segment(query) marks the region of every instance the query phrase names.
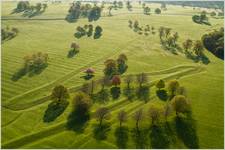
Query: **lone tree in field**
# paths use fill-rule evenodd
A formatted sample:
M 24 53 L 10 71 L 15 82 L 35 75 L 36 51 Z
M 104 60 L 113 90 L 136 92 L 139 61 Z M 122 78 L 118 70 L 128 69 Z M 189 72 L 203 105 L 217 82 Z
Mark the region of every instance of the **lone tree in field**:
M 105 76 L 109 77 L 110 78 L 114 77 L 112 76 L 116 74 L 117 74 L 117 65 L 116 61 L 112 59 L 109 59 L 104 62 L 105 66 L 104 72 Z
M 174 97 L 171 102 L 174 110 L 176 111 L 176 115 L 178 116 L 178 113 L 184 113 L 189 111 L 190 109 L 190 105 L 188 101 L 185 96 L 181 95 L 178 95 Z
M 143 109 L 140 109 L 134 113 L 133 118 L 135 120 L 136 124 L 136 129 L 139 130 L 139 123 L 143 118 L 144 117 L 143 113 Z
M 192 40 L 188 39 L 184 42 L 183 43 L 183 47 L 186 53 L 187 52 L 189 51 L 187 50 L 190 50 L 192 46 L 193 43 Z
M 177 91 L 179 87 L 179 82 L 177 80 L 173 80 L 169 82 L 168 85 L 168 90 L 170 94 L 170 100 L 175 96 Z
M 63 102 L 64 101 L 69 98 L 69 93 L 67 88 L 62 85 L 58 85 L 54 87 L 51 94 L 51 98 L 55 101 L 53 102 L 56 102 L 56 104 L 59 104 Z
M 89 110 L 91 106 L 91 100 L 89 96 L 82 92 L 78 92 L 74 98 L 73 100 L 74 104 L 74 111 L 76 111 L 77 115 L 83 119 L 85 118 L 83 117 L 88 117 L 89 115 Z
M 165 29 L 165 35 L 167 39 L 168 37 L 171 33 L 171 30 L 173 29 L 169 28 L 165 28 L 164 31 Z
M 165 28 L 161 26 L 159 29 L 159 35 L 161 41 L 162 39 L 165 35 Z
M 74 42 L 72 42 L 70 48 L 71 46 L 71 50 L 72 49 L 75 51 L 79 51 L 80 48 L 78 44 Z
M 120 54 L 117 60 L 117 65 L 118 71 L 121 75 L 122 74 L 126 71 L 128 67 L 126 63 L 128 59 L 127 60 L 127 56 L 124 54 Z
M 144 83 L 148 82 L 148 78 L 147 74 L 143 73 L 139 74 L 137 76 L 137 81 L 139 85 L 139 88 L 141 88 Z
M 156 83 L 156 88 L 157 86 L 158 90 L 162 90 L 160 89 L 165 88 L 165 84 L 164 80 L 160 80 Z
M 121 110 L 118 114 L 117 118 L 118 118 L 120 126 L 121 129 L 121 127 L 123 122 L 126 122 L 128 117 L 127 118 L 127 113 L 125 111 Z
M 97 108 L 95 116 L 99 122 L 99 126 L 102 127 L 102 124 L 103 120 L 108 120 L 110 117 L 110 113 L 109 109 L 105 107 L 102 107 L 98 109 Z
M 203 55 L 204 46 L 203 45 L 201 41 L 197 40 L 194 44 L 193 49 L 194 53 L 198 56 L 199 56 L 199 57 Z
M 154 105 L 150 105 L 148 113 L 149 118 L 152 120 L 152 125 L 157 125 L 155 124 L 159 121 L 161 113 L 161 109 L 158 107 Z
M 161 10 L 158 8 L 156 8 L 155 11 L 156 14 L 161 14 Z
M 171 116 L 172 111 L 172 107 L 170 103 L 166 103 L 164 107 L 163 115 L 164 115 L 166 121 L 167 123 L 167 119 L 170 114 Z

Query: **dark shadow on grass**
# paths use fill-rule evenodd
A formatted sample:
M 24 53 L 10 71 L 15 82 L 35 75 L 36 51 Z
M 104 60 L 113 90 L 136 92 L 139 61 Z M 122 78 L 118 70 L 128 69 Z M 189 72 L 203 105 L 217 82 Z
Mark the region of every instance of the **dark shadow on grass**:
M 78 111 L 75 110 L 69 114 L 67 121 L 67 125 L 66 125 L 68 130 L 72 130 L 78 133 L 82 133 L 83 132 L 88 120 L 90 119 L 90 115 L 89 114 L 85 114 L 81 113 Z
M 199 147 L 199 142 L 197 134 L 196 129 L 195 121 L 193 120 L 191 116 L 190 116 L 186 118 L 184 117 L 176 117 L 175 119 L 176 127 L 176 131 L 178 136 L 184 143 L 188 148 L 193 149 L 198 149 Z
M 51 102 L 48 106 L 47 110 L 45 112 L 43 119 L 44 122 L 51 122 L 53 121 L 63 113 L 67 107 L 69 103 L 68 101 L 63 102 L 65 103 L 58 104 L 54 102 Z
M 147 136 L 149 132 L 148 131 L 150 130 L 145 129 L 141 129 L 133 128 L 131 131 L 132 138 L 134 142 L 137 149 L 144 149 L 149 147 L 149 145 L 147 141 L 148 141 L 147 138 Z
M 68 51 L 67 58 L 72 58 L 78 53 L 80 52 L 72 49 Z
M 150 136 L 151 147 L 154 149 L 164 149 L 169 148 L 170 142 L 168 135 L 167 135 L 165 130 L 163 126 L 159 125 L 155 126 L 157 125 L 152 125 L 150 129 L 151 129 Z
M 95 76 L 92 74 L 88 75 L 85 75 L 80 77 L 86 80 L 89 80 Z
M 100 126 L 99 124 L 94 124 L 93 127 L 93 135 L 96 140 L 105 140 L 107 138 L 107 134 L 111 129 L 110 128 L 110 124 L 109 123 L 105 123 Z
M 159 89 L 161 90 L 157 90 L 156 93 L 159 99 L 160 99 L 164 101 L 166 101 L 168 99 L 168 95 L 166 90 L 164 89 Z
M 128 133 L 129 131 L 127 127 L 117 127 L 115 131 L 116 142 L 116 146 L 117 145 L 119 149 L 123 149 L 127 148 L 128 136 L 129 138 Z

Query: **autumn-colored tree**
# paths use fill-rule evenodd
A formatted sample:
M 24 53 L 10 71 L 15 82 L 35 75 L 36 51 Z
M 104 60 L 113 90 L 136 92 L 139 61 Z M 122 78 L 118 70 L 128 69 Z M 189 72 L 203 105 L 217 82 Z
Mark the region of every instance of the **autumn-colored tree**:
M 116 87 L 121 84 L 121 80 L 119 75 L 114 75 L 112 79 L 112 85 L 114 85 Z
M 117 65 L 116 61 L 112 59 L 109 59 L 104 62 L 105 66 L 104 72 L 105 76 L 109 76 L 107 77 L 112 78 L 117 72 Z

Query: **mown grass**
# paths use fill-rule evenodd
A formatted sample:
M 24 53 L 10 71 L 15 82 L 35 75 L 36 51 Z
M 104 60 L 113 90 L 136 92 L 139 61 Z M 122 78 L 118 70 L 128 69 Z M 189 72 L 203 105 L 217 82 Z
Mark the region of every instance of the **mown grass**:
M 178 41 L 180 45 L 185 39 L 190 38 L 194 40 L 199 40 L 204 33 L 223 26 L 223 19 L 218 19 L 210 18 L 211 26 L 207 26 L 196 24 L 192 22 L 191 15 L 202 11 L 198 9 L 194 10 L 191 7 L 183 8 L 179 6 L 168 6 L 168 11 L 163 11 L 161 15 L 152 14 L 148 16 L 142 14 L 142 9 L 136 3 L 133 12 L 128 12 L 125 8 L 120 10 L 113 10 L 113 17 L 103 17 L 95 22 L 91 22 L 94 26 L 99 25 L 103 27 L 103 36 L 96 40 L 84 37 L 80 39 L 76 39 L 73 35 L 77 26 L 87 24 L 91 24 L 85 19 L 79 19 L 77 23 L 69 23 L 63 20 L 2 20 L 2 26 L 18 27 L 20 33 L 13 39 L 2 43 L 2 105 L 15 106 L 22 106 L 49 95 L 52 88 L 57 84 L 65 84 L 68 88 L 81 86 L 85 81 L 80 77 L 83 75 L 82 71 L 87 67 L 93 67 L 96 71 L 95 79 L 97 79 L 103 75 L 102 71 L 104 66 L 104 61 L 108 58 L 115 58 L 121 53 L 125 53 L 128 57 L 128 71 L 124 74 L 136 74 L 142 72 L 159 72 L 160 75 L 156 76 L 150 75 L 150 80 L 153 81 L 160 78 L 166 78 L 173 79 L 181 76 L 179 80 L 186 88 L 188 92 L 188 98 L 192 101 L 193 117 L 197 123 L 197 132 L 200 148 L 223 148 L 223 130 L 224 116 L 223 93 L 224 73 L 223 62 L 207 52 L 206 53 L 211 62 L 207 65 L 196 63 L 182 55 L 174 55 L 169 52 L 162 49 L 157 34 L 147 36 L 139 35 L 128 28 L 128 20 L 138 20 L 142 26 L 148 24 L 157 28 L 163 26 L 170 27 L 174 31 L 178 32 L 180 37 Z M 136 99 L 134 102 L 126 102 L 123 97 L 117 101 L 111 101 L 106 104 L 94 104 L 92 108 L 92 113 L 100 106 L 107 106 L 113 110 L 112 114 L 110 130 L 107 134 L 106 140 L 100 141 L 96 140 L 93 135 L 93 125 L 97 123 L 93 118 L 88 124 L 83 133 L 78 133 L 64 129 L 61 125 L 65 123 L 72 109 L 71 103 L 72 98 L 69 100 L 70 104 L 62 115 L 59 116 L 54 122 L 46 123 L 43 122 L 44 113 L 47 108 L 50 101 L 47 99 L 42 103 L 23 110 L 14 111 L 2 108 L 2 138 L 3 146 L 19 148 L 118 148 L 115 132 L 118 126 L 116 119 L 116 113 L 121 109 L 128 111 L 130 115 L 136 110 L 141 107 L 147 109 L 149 104 L 144 104 Z M 23 56 L 39 51 L 48 53 L 50 58 L 48 67 L 40 74 L 32 77 L 25 76 L 19 80 L 15 82 L 11 80 L 12 75 L 23 66 Z M 52 18 L 64 18 L 67 13 L 69 4 L 49 4 L 46 12 L 39 16 L 36 16 L 31 19 Z M 9 15 L 16 4 L 12 2 L 3 2 L 2 18 L 24 18 L 19 14 Z M 81 49 L 79 54 L 73 58 L 66 58 L 71 41 L 75 41 L 80 44 Z M 128 137 L 127 148 L 136 148 L 135 142 L 132 138 L 131 130 L 135 127 L 134 123 L 130 118 L 126 125 L 129 129 Z M 175 143 L 170 143 L 170 148 L 186 148 L 182 141 L 176 137 Z M 190 72 L 181 66 L 195 66 L 197 68 L 204 68 L 203 73 L 193 69 L 189 76 L 183 76 Z M 163 102 L 156 98 L 149 102 L 163 106 Z M 149 126 L 149 121 L 143 121 L 141 125 L 144 128 Z M 157 4 L 150 4 L 151 9 L 160 6 Z M 154 96 L 155 90 L 153 87 L 150 94 Z M 181 69 L 169 69 L 180 65 Z M 104 16 L 109 12 L 104 9 Z M 58 124 L 61 128 L 53 128 Z M 171 123 L 174 118 L 170 118 Z M 153 147 L 148 144 L 147 147 Z

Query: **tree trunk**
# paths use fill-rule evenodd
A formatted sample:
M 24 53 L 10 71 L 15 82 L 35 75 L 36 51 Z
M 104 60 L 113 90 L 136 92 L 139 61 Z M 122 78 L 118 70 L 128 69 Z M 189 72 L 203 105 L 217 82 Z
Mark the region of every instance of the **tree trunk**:
M 122 124 L 121 120 L 120 123 L 120 129 L 122 125 Z

